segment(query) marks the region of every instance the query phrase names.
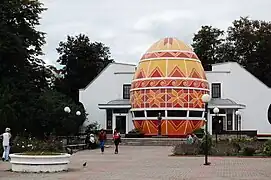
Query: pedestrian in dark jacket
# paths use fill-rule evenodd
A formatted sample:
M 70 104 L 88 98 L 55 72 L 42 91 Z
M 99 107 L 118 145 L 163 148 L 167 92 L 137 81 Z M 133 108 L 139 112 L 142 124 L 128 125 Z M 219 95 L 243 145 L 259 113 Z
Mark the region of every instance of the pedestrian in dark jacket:
M 115 154 L 118 154 L 118 148 L 120 142 L 121 144 L 121 136 L 119 132 L 118 133 L 117 129 L 114 130 L 113 138 L 115 146 Z
M 104 147 L 106 139 L 106 133 L 102 128 L 99 134 L 99 136 L 100 148 L 103 155 L 104 152 Z

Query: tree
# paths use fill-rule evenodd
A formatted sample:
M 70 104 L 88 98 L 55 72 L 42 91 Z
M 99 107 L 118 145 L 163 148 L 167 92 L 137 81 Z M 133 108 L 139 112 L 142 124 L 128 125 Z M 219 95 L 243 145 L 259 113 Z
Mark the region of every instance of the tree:
M 84 88 L 87 84 L 97 76 L 107 65 L 113 61 L 110 56 L 109 48 L 102 43 L 98 42 L 91 43 L 88 37 L 84 34 L 80 34 L 74 37 L 68 35 L 66 42 L 61 41 L 57 50 L 60 56 L 57 62 L 64 66 L 62 72 L 64 75 L 64 81 L 60 82 L 61 86 L 65 86 L 64 83 L 69 89 L 68 94 L 72 95 L 73 99 L 77 100 L 78 94 L 78 89 Z
M 213 64 L 220 61 L 219 54 L 219 49 L 223 42 L 224 41 L 222 37 L 224 31 L 218 29 L 211 26 L 202 26 L 200 30 L 194 35 L 192 46 L 194 49 L 194 51 L 198 56 L 202 63 L 205 70 L 211 70 L 211 64 Z
M 50 132 L 55 131 L 57 135 L 65 135 L 77 133 L 79 127 L 86 117 L 84 108 L 82 104 L 76 103 L 69 97 L 51 88 L 57 78 L 54 67 L 46 67 L 42 60 L 36 57 L 42 54 L 41 46 L 45 43 L 44 37 L 44 33 L 36 30 L 36 26 L 39 25 L 40 15 L 45 9 L 41 3 L 37 0 L 2 0 L 0 3 L 0 89 L 0 131 L 2 132 L 5 127 L 10 127 L 14 135 L 22 133 L 26 130 L 35 136 L 42 136 L 44 132 Z M 76 113 L 66 114 L 63 109 L 66 106 L 70 106 L 72 110 L 79 110 L 83 113 L 80 117 L 74 115 Z
M 247 70 L 268 86 L 271 87 L 271 74 L 270 70 L 271 66 L 271 22 L 262 21 L 256 20 L 251 20 L 247 17 L 241 17 L 240 19 L 233 21 L 232 25 L 228 29 L 226 34 L 222 37 L 224 31 L 208 26 L 203 26 L 201 30 L 197 33 L 193 39 L 193 46 L 196 53 L 199 57 L 202 62 L 203 66 L 206 70 L 210 70 L 210 65 L 215 63 L 222 62 L 232 61 L 237 62 L 241 65 Z
M 234 20 L 232 25 L 228 29 L 227 33 L 228 33 L 226 41 L 231 44 L 231 48 L 234 49 L 235 53 L 231 53 L 232 59 L 240 64 L 245 68 L 251 73 L 267 85 L 271 87 L 271 75 L 270 71 L 271 63 L 271 50 L 270 52 L 271 44 L 271 24 L 270 22 L 255 20 L 251 20 L 247 17 L 242 17 L 238 20 Z M 226 51 L 226 55 L 229 51 Z
M 14 75 L 24 70 L 30 66 L 36 66 L 43 63 L 43 61 L 35 57 L 42 54 L 41 46 L 45 43 L 44 37 L 44 33 L 36 30 L 35 27 L 41 23 L 39 23 L 40 15 L 45 9 L 39 1 L 17 0 L 9 1 L 11 0 L 2 0 L 0 3 L 0 73 L 2 77 L 5 76 Z

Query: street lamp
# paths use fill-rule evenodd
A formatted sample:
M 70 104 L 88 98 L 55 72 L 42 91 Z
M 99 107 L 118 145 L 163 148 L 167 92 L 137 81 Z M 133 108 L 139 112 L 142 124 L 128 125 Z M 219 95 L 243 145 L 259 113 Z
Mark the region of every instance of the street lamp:
M 161 136 L 161 127 L 162 119 L 160 111 L 158 114 L 157 120 L 158 118 L 158 136 Z
M 201 98 L 202 100 L 205 104 L 205 161 L 204 165 L 210 165 L 210 163 L 208 161 L 208 102 L 209 102 L 211 98 L 209 94 L 203 94 Z
M 241 116 L 241 112 L 237 110 L 235 113 L 237 117 L 237 124 L 236 122 L 237 128 L 236 126 L 237 130 L 237 139 L 239 136 L 239 129 L 241 129 L 240 125 L 241 126 L 240 118 Z
M 72 110 L 68 107 L 65 107 L 64 110 L 65 112 L 70 113 L 71 111 Z
M 217 107 L 216 106 L 213 110 L 213 111 L 215 114 L 215 121 L 216 123 L 215 124 L 216 128 L 215 126 L 216 132 L 215 131 L 216 134 L 216 144 L 217 142 L 217 136 L 219 129 L 219 125 L 217 116 L 219 112 L 219 108 Z
M 65 107 L 64 110 L 66 113 L 70 113 L 71 111 L 72 110 L 68 107 Z M 81 112 L 80 111 L 76 111 L 76 113 L 74 113 L 78 116 L 82 115 L 81 114 Z

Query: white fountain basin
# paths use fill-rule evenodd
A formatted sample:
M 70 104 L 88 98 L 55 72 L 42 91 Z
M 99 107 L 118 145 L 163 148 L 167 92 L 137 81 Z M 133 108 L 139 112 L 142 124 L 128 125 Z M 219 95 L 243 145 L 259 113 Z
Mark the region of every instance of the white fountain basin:
M 54 155 L 34 155 L 14 154 L 10 154 L 11 161 L 10 162 L 12 171 L 17 172 L 54 172 L 67 171 L 68 169 L 68 164 L 70 163 L 70 159 L 69 161 L 71 155 L 63 153 L 64 154 Z

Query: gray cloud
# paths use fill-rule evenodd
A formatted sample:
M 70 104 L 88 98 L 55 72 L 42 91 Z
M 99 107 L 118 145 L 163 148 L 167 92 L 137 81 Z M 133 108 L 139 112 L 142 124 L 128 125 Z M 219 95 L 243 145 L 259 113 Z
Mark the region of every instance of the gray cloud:
M 183 1 L 177 0 L 139 0 L 135 1 L 119 0 L 105 0 L 101 1 L 87 0 L 68 1 L 66 0 L 42 0 L 48 10 L 42 14 L 41 26 L 38 28 L 47 33 L 46 38 L 47 43 L 44 47 L 45 61 L 50 64 L 56 64 L 56 60 L 58 56 L 55 49 L 60 41 L 65 40 L 67 35 L 76 35 L 80 33 L 84 33 L 88 35 L 92 41 L 100 41 L 110 47 L 113 59 L 118 62 L 137 63 L 142 54 L 146 51 L 149 46 L 161 38 L 171 36 L 178 38 L 190 44 L 193 36 L 202 25 L 211 25 L 225 30 L 230 25 L 232 21 L 242 16 L 249 16 L 254 19 L 271 20 L 271 15 L 268 10 L 271 5 L 271 1 L 267 0 L 256 1 L 248 0 L 241 0 L 237 1 L 229 0 L 225 1 L 207 0 L 206 1 L 198 0 Z

